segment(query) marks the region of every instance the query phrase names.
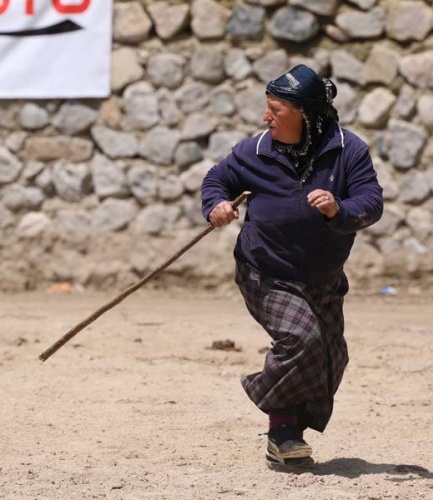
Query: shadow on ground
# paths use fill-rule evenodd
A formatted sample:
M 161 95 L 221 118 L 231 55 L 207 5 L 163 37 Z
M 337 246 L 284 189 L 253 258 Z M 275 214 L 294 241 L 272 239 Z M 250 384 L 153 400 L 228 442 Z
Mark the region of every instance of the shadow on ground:
M 397 482 L 403 482 L 407 480 L 413 480 L 415 475 L 427 479 L 433 479 L 433 473 L 421 466 L 410 464 L 401 464 L 371 463 L 359 458 L 338 458 L 325 462 L 316 464 L 308 470 L 317 476 L 335 475 L 353 479 L 364 475 L 379 474 L 386 474 L 394 477 L 386 478 L 390 481 Z M 298 471 L 290 470 L 285 471 L 292 473 L 296 472 L 303 473 L 302 469 Z

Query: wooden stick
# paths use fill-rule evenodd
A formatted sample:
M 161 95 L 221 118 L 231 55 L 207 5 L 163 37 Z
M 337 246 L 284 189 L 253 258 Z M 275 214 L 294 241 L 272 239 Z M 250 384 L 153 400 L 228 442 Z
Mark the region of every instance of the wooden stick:
M 171 257 L 149 274 L 104 305 L 98 309 L 85 319 L 79 323 L 38 356 L 39 359 L 44 362 L 83 329 L 92 323 L 103 314 L 117 305 L 152 279 L 154 278 L 164 270 L 215 228 L 212 224 L 210 224 L 188 243 Z M 234 210 L 246 199 L 250 192 L 245 191 L 231 203 Z

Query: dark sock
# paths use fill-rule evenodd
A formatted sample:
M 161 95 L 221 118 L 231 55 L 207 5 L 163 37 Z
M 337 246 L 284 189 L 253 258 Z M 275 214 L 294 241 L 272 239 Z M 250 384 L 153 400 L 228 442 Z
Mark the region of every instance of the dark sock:
M 279 427 L 285 424 L 291 425 L 297 427 L 298 423 L 298 419 L 297 415 L 293 414 L 270 413 L 269 416 L 269 428 L 271 429 L 277 427 Z
M 286 413 L 288 414 L 280 413 L 269 413 L 269 429 L 274 429 L 281 426 L 286 425 L 289 427 L 293 427 L 296 433 L 299 437 L 299 439 L 303 439 L 303 431 L 298 426 L 298 418 L 296 414 L 292 413 Z

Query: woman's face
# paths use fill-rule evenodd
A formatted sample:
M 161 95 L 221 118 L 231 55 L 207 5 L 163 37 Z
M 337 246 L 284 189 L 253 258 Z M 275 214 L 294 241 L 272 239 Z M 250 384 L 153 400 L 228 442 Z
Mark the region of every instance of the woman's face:
M 298 144 L 301 139 L 303 124 L 303 116 L 300 108 L 297 104 L 284 100 L 272 95 L 267 95 L 266 108 L 262 119 L 267 122 L 272 138 L 280 142 L 288 144 Z

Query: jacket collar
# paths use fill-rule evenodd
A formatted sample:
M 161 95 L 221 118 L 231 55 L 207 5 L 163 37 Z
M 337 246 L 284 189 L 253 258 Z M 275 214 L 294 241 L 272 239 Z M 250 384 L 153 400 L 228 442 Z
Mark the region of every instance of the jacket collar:
M 317 156 L 319 156 L 327 151 L 331 149 L 339 148 L 343 149 L 345 146 L 343 131 L 337 121 L 332 121 L 324 133 L 318 146 L 318 152 Z M 256 147 L 256 155 L 263 155 L 276 158 L 279 156 L 279 153 L 273 145 L 273 141 L 268 129 L 259 135 Z

